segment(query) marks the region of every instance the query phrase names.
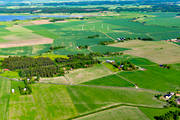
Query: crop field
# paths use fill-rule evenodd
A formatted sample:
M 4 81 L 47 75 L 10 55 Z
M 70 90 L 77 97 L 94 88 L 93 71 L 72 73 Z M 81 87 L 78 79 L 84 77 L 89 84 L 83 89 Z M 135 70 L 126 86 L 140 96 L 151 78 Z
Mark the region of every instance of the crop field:
M 9 104 L 10 94 L 11 82 L 2 78 L 0 78 L 0 119 L 2 120 L 6 120 L 8 115 L 8 108 Z
M 102 109 L 107 108 L 111 106 L 119 104 L 119 105 L 124 104 L 138 106 L 144 106 L 156 108 L 161 108 L 164 103 L 154 99 L 154 95 L 157 94 L 155 91 L 143 90 L 139 90 L 132 88 L 113 88 L 109 87 L 83 86 L 77 86 L 44 84 L 35 84 L 31 85 L 33 92 L 31 95 L 20 95 L 18 91 L 18 86 L 22 84 L 22 82 L 12 81 L 0 79 L 0 90 L 1 88 L 0 97 L 0 106 L 1 114 L 0 118 L 2 119 L 24 120 L 24 119 L 28 120 L 37 119 L 50 119 L 54 120 L 59 119 L 65 119 L 72 118 L 79 115 L 84 114 L 91 112 L 95 112 Z M 131 118 L 137 110 L 141 113 L 134 117 L 142 117 L 142 113 L 137 109 L 133 109 L 130 107 L 126 108 L 126 107 L 121 111 L 129 110 Z M 15 93 L 10 93 L 10 88 L 15 89 Z M 119 110 L 115 111 L 118 112 Z
M 120 104 L 143 106 L 146 106 L 158 108 L 160 107 L 161 109 L 163 103 L 155 99 L 154 98 L 154 94 L 157 94 L 152 91 L 144 90 L 143 90 L 132 88 L 118 88 L 104 87 L 100 87 L 82 86 L 70 86 L 72 87 L 67 87 L 67 88 L 75 106 L 79 113 L 90 112 L 96 109 L 101 108 L 104 106 Z M 82 104 L 77 104 L 80 103 Z
M 117 52 L 121 51 L 130 50 L 126 48 L 122 48 L 107 46 L 102 45 L 98 45 L 96 46 L 91 47 L 91 50 L 94 52 L 102 53 L 113 52 Z
M 3 48 L 0 49 L 0 55 L 8 55 L 6 56 L 11 55 L 22 55 L 20 56 L 29 55 L 38 55 L 44 53 L 46 53 L 49 49 L 51 45 L 49 44 L 44 44 L 42 45 L 28 46 L 21 47 L 17 47 Z
M 165 92 L 169 91 L 173 91 L 180 88 L 180 78 L 179 74 L 180 70 L 180 65 L 178 64 L 174 64 L 171 69 L 167 70 L 169 69 L 160 68 L 158 65 L 152 66 L 145 66 L 143 67 L 147 70 L 143 71 L 128 72 L 124 72 L 118 73 L 119 75 L 124 77 L 136 84 L 141 88 L 151 89 L 153 90 Z
M 73 116 L 77 115 L 77 113 L 72 101 L 67 91 L 65 86 L 51 85 L 41 84 L 35 84 L 37 85 L 33 85 L 33 94 L 31 95 L 23 96 L 16 94 L 12 94 L 11 97 L 9 104 L 9 119 L 14 120 L 21 119 L 19 120 L 27 119 L 25 120 L 40 119 L 49 119 L 53 120 L 60 119 L 66 119 Z
M 89 85 L 96 85 L 99 86 L 97 85 L 103 86 L 107 86 L 122 87 L 134 87 L 134 85 L 125 80 L 121 78 L 116 75 L 110 75 L 108 76 L 107 76 L 97 79 L 82 83 L 82 84 Z
M 32 31 L 21 26 L 17 25 L 16 26 L 8 27 L 3 28 L 7 30 L 8 31 L 4 31 L 4 30 L 0 32 L 0 39 L 1 39 L 5 40 L 1 43 L 0 44 L 0 48 L 16 47 L 19 46 L 27 46 L 41 44 L 49 44 L 53 42 L 53 40 L 49 38 L 46 38 L 37 34 L 32 33 Z
M 138 109 L 139 108 L 134 107 L 120 106 L 122 107 L 115 108 L 108 110 L 107 110 L 100 112 L 90 115 L 84 117 L 80 117 L 80 118 L 74 120 L 120 120 L 118 119 L 126 120 L 148 120 L 148 117 L 142 112 Z
M 159 67 L 159 65 L 152 62 L 146 59 L 142 58 L 140 58 L 128 55 L 120 55 L 122 56 L 111 57 L 99 58 L 99 60 L 115 60 L 116 62 L 120 62 L 125 60 L 128 61 L 132 62 L 132 63 L 145 69 L 144 71 L 138 71 L 126 72 L 122 72 L 116 73 L 120 76 L 132 82 L 137 85 L 139 86 L 137 87 L 143 88 L 150 89 L 158 91 L 166 92 L 171 90 L 172 91 L 180 88 L 180 78 L 179 74 L 180 70 L 180 64 L 171 64 L 171 68 L 170 69 L 166 69 Z M 109 84 L 107 80 L 105 78 L 106 83 L 100 83 L 103 84 Z M 93 81 L 89 81 L 88 83 L 93 84 Z M 97 81 L 97 85 L 100 84 L 98 80 Z M 94 84 L 96 84 L 96 80 L 95 79 Z M 115 84 L 117 82 L 116 80 Z M 102 79 L 103 81 L 103 78 Z
M 68 74 L 66 74 L 66 76 L 72 84 L 77 84 L 91 80 L 102 77 L 112 74 L 112 72 L 105 68 L 103 65 L 99 64 L 94 66 L 93 67 L 84 69 L 80 69 L 73 71 Z
M 92 51 L 96 51 L 101 52 L 105 50 L 110 52 L 114 52 L 128 49 L 108 48 L 104 46 L 101 51 L 100 46 L 96 46 L 101 42 L 106 41 L 110 41 L 115 40 L 120 37 L 129 37 L 135 39 L 139 37 L 144 38 L 150 37 L 156 40 L 164 40 L 179 37 L 179 28 L 170 26 L 153 24 L 148 24 L 152 19 L 160 19 L 165 18 L 168 16 L 172 16 L 175 14 L 165 13 L 161 14 L 161 13 L 154 14 L 136 13 L 133 14 L 128 12 L 123 12 L 116 16 L 98 16 L 90 17 L 87 19 L 79 21 L 70 21 L 58 23 L 48 24 L 35 25 L 21 26 L 19 25 L 8 27 L 1 25 L 0 30 L 1 30 L 0 35 L 0 40 L 2 47 L 14 47 L 16 48 L 9 48 L 8 54 L 13 55 L 13 50 L 17 48 L 17 51 L 23 47 L 17 47 L 16 46 L 31 45 L 30 47 L 35 44 L 52 44 L 52 46 L 65 46 L 66 48 L 53 51 L 55 54 L 62 55 L 82 53 L 89 53 L 91 50 L 81 50 L 77 49 L 77 46 L 82 45 L 87 45 L 91 47 Z M 142 17 L 147 16 L 145 20 L 147 23 L 147 25 L 139 22 L 133 22 L 132 19 L 136 17 Z M 21 52 L 16 52 L 16 55 L 25 55 L 30 53 L 25 52 L 22 54 L 22 50 Z M 100 35 L 96 38 L 88 38 L 88 36 L 92 36 L 95 35 Z M 0 54 L 5 55 L 6 53 L 3 52 L 3 49 L 0 49 Z M 172 21 L 172 24 L 176 24 L 178 21 Z M 8 46 L 3 45 L 9 43 Z M 16 40 L 16 45 L 13 45 Z M 37 53 L 44 53 L 42 51 Z M 177 19 L 179 18 L 174 18 Z M 34 54 L 36 53 L 31 53 Z
M 179 63 L 180 61 L 180 47 L 177 46 L 172 43 L 163 41 L 145 41 L 131 40 L 133 41 L 128 41 L 121 43 L 111 45 L 111 46 L 118 47 L 130 48 L 132 49 L 124 52 L 131 55 L 132 55 L 141 57 L 146 58 L 156 63 L 162 64 L 166 64 Z
M 175 15 L 178 13 L 149 13 L 149 15 L 153 15 L 158 17 L 154 17 L 145 19 L 146 25 L 159 25 L 163 26 L 172 27 L 177 28 L 175 27 L 180 27 L 180 23 L 179 22 L 180 18 Z M 172 22 L 169 22 L 170 21 Z

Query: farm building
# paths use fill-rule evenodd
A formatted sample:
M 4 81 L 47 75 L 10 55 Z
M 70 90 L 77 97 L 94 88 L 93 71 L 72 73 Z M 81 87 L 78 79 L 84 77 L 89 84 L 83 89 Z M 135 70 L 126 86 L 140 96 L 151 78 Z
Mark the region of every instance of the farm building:
M 106 60 L 106 63 L 115 63 L 115 60 Z
M 127 39 L 126 38 L 117 38 L 118 41 L 122 41 Z
M 3 71 L 11 71 L 8 69 L 3 69 Z
M 174 94 L 175 93 L 172 93 L 164 95 L 164 98 L 167 100 L 169 100 Z

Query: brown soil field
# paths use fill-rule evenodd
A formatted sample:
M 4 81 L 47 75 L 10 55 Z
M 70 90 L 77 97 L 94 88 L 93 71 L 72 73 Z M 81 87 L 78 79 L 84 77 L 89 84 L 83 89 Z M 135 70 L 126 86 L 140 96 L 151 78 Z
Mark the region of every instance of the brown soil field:
M 0 48 L 4 48 L 15 47 L 30 46 L 33 45 L 46 44 L 50 44 L 54 41 L 52 39 L 48 38 L 41 38 L 43 39 L 35 40 L 30 40 L 26 41 L 28 40 L 22 41 L 12 41 L 4 43 L 0 43 Z
M 4 41 L 0 43 L 0 48 L 19 47 L 24 46 L 38 45 L 41 44 L 51 44 L 53 41 L 53 39 L 44 37 L 40 35 L 34 33 L 30 30 L 18 25 L 14 25 L 16 26 L 5 28 L 10 31 L 8 35 L 4 36 L 0 36 Z

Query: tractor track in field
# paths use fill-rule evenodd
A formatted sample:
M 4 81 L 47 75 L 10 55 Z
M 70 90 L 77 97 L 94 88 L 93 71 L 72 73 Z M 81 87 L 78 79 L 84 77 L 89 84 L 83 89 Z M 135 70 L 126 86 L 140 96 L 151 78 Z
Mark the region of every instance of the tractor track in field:
M 102 33 L 109 38 L 114 41 L 117 41 L 115 39 L 103 32 L 100 33 Z

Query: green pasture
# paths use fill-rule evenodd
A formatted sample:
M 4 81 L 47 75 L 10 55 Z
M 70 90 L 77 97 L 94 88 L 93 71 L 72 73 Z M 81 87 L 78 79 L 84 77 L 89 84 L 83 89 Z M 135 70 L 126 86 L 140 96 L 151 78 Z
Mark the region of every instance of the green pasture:
M 1 48 L 0 51 L 0 55 L 8 55 L 6 56 L 11 55 L 17 55 L 21 56 L 30 55 L 30 56 L 33 55 L 38 55 L 44 53 L 46 53 L 49 49 L 51 45 L 49 44 L 45 44 L 41 45 L 27 46 L 21 47 L 17 47 L 5 48 Z
M 146 90 L 140 90 L 133 88 L 120 88 L 102 87 L 96 87 L 86 86 L 88 87 L 82 86 L 69 86 L 67 88 L 75 106 L 79 113 L 89 112 L 94 110 L 98 108 L 103 108 L 101 107 L 115 104 L 124 104 L 144 106 L 157 107 L 162 107 L 162 103 L 154 98 L 154 92 Z
M 65 86 L 40 84 L 34 84 L 33 86 L 32 84 L 33 91 L 32 95 L 27 95 L 25 96 L 17 94 L 11 94 L 11 98 L 9 104 L 9 119 L 12 120 L 22 120 L 27 119 L 25 120 L 40 119 L 48 119 L 55 120 L 60 119 L 58 120 L 66 119 L 73 116 L 77 115 L 77 112 L 73 103 L 67 91 Z
M 146 18 L 145 21 L 146 23 L 144 24 L 148 25 L 152 25 L 165 26 L 175 28 L 179 28 L 180 26 L 180 21 L 179 23 L 180 18 L 175 15 L 179 13 L 168 12 L 170 13 L 163 12 L 159 12 L 161 13 L 148 13 L 148 15 L 153 15 L 157 17 Z
M 9 105 L 10 95 L 11 81 L 1 78 L 0 79 L 0 119 L 3 120 L 8 120 L 8 109 Z
M 108 86 L 121 87 L 134 87 L 134 85 L 125 80 L 121 78 L 116 75 L 110 75 L 108 76 L 107 76 L 97 79 L 89 81 L 83 83 L 81 84 L 90 85 L 104 86 Z
M 171 111 L 175 111 L 179 109 L 177 108 L 172 107 L 168 108 L 162 108 L 164 109 L 160 108 L 151 108 L 139 107 L 140 110 L 148 117 L 150 118 L 148 119 L 154 120 L 154 116 L 158 116 L 163 115 L 168 112 Z
M 148 117 L 142 112 L 137 108 L 136 107 L 122 106 L 121 107 L 115 108 L 114 108 L 100 112 L 99 112 L 86 116 L 75 119 L 76 120 L 120 120 L 118 119 L 125 120 L 148 120 Z
M 157 65 L 153 66 L 142 66 L 147 70 L 143 71 L 128 72 L 124 72 L 118 73 L 119 75 L 124 77 L 136 84 L 141 88 L 151 89 L 153 90 L 165 92 L 172 91 L 174 91 L 180 88 L 180 78 L 179 74 L 180 70 L 180 65 L 178 64 L 174 64 L 176 65 L 171 65 L 173 66 L 169 69 L 161 68 Z
M 146 106 L 158 108 L 165 104 L 153 98 L 156 92 L 147 90 L 139 90 L 132 88 L 114 88 L 108 87 L 76 86 L 66 86 L 62 85 L 44 84 L 32 84 L 31 86 L 33 91 L 31 95 L 20 95 L 18 90 L 18 86 L 23 84 L 23 82 L 4 80 L 0 79 L 0 90 L 1 88 L 0 95 L 0 114 L 1 114 L 0 118 L 3 120 L 23 120 L 42 119 L 61 120 L 75 117 L 82 114 L 92 112 L 96 112 L 96 110 L 100 110 L 104 108 L 108 108 L 108 106 L 112 106 L 118 104 L 124 104 L 138 106 Z M 15 93 L 10 93 L 10 88 L 15 89 Z M 135 117 L 140 117 L 139 115 Z
M 104 66 L 113 72 L 118 72 L 119 70 L 119 69 L 112 65 L 113 64 L 107 63 L 103 63 Z
M 99 45 L 97 45 L 90 48 L 93 52 L 103 53 L 112 52 L 118 52 L 122 51 L 129 50 L 128 48 L 121 48 L 109 46 Z

